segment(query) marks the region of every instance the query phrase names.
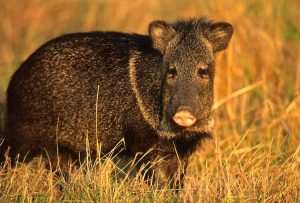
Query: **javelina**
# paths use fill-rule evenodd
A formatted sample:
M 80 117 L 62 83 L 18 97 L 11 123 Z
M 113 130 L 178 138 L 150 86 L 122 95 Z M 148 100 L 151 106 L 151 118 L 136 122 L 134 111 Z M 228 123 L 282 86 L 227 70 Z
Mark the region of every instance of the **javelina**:
M 213 87 L 215 67 L 215 53 L 226 48 L 234 30 L 230 24 L 223 22 L 213 23 L 205 18 L 182 20 L 172 24 L 162 21 L 154 21 L 149 26 L 149 35 L 129 34 L 117 32 L 98 32 L 67 34 L 49 41 L 32 54 L 21 66 L 12 77 L 7 92 L 7 122 L 5 135 L 6 145 L 10 147 L 9 156 L 14 158 L 19 154 L 21 160 L 26 154 L 26 160 L 45 151 L 55 151 L 58 144 L 60 157 L 69 157 L 85 151 L 87 134 L 90 150 L 96 150 L 98 140 L 101 144 L 103 153 L 110 151 L 120 140 L 124 139 L 126 144 L 126 151 L 131 154 L 139 152 L 145 152 L 152 148 L 152 152 L 148 157 L 147 161 L 152 161 L 157 157 L 165 157 L 164 161 L 157 165 L 155 172 L 156 177 L 160 180 L 166 180 L 176 175 L 180 165 L 178 156 L 185 167 L 188 157 L 196 148 L 203 138 L 211 136 L 213 121 L 210 113 L 213 102 Z

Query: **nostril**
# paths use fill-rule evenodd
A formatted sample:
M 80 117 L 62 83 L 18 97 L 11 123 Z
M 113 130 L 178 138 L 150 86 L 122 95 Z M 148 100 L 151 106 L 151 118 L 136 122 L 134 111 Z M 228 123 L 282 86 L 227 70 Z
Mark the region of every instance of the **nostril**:
M 178 125 L 181 126 L 187 127 L 191 126 L 195 123 L 197 119 L 188 111 L 180 111 L 176 113 L 173 117 L 174 122 Z

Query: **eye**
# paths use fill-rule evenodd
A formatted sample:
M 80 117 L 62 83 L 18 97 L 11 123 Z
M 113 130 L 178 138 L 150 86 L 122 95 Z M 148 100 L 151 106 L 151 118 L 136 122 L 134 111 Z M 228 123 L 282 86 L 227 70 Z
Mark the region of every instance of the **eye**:
M 208 68 L 209 67 L 205 66 L 198 69 L 198 74 L 201 78 L 205 79 L 209 79 Z
M 167 73 L 168 78 L 174 78 L 176 76 L 177 72 L 176 68 L 173 66 L 169 66 Z

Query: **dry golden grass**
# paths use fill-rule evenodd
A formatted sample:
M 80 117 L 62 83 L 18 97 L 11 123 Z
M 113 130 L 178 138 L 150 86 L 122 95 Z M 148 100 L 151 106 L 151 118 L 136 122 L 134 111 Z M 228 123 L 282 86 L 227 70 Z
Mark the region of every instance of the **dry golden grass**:
M 230 22 L 234 25 L 235 31 L 231 44 L 226 51 L 218 55 L 215 91 L 215 101 L 214 112 L 217 122 L 214 139 L 206 141 L 200 150 L 191 159 L 185 186 L 177 195 L 167 188 L 161 189 L 154 185 L 150 186 L 144 183 L 139 176 L 121 182 L 112 178 L 119 171 L 110 158 L 96 162 L 94 166 L 87 162 L 79 169 L 71 173 L 71 181 L 67 182 L 61 177 L 57 177 L 42 167 L 33 168 L 25 165 L 15 168 L 5 165 L 0 168 L 0 201 L 14 201 L 39 202 L 59 200 L 71 200 L 113 202 L 161 202 L 165 201 L 210 202 L 255 202 L 259 201 L 272 202 L 300 202 L 300 194 L 300 53 L 299 1 L 283 0 L 260 1 L 256 0 L 242 1 L 228 0 L 224 1 L 184 0 L 179 1 L 165 0 L 135 0 L 95 0 L 85 1 L 33 0 L 14 1 L 2 0 L 0 6 L 0 104 L 5 98 L 5 91 L 10 77 L 22 61 L 40 45 L 51 38 L 64 33 L 94 30 L 116 30 L 128 32 L 146 33 L 148 23 L 155 19 L 164 19 L 170 21 L 182 18 L 204 15 L 216 20 L 222 20 Z

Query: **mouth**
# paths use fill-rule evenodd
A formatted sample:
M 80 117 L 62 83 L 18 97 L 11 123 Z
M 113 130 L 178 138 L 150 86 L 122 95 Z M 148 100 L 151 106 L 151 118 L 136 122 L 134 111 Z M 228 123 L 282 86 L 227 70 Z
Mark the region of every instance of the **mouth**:
M 201 135 L 205 134 L 208 138 L 213 136 L 213 131 L 215 126 L 215 122 L 214 118 L 211 116 L 205 121 L 201 120 L 203 121 L 201 123 L 193 125 L 189 127 L 185 127 L 176 125 L 170 125 L 170 123 L 164 120 L 162 120 L 160 126 L 158 130 L 161 137 L 169 138 L 169 139 L 177 137 L 188 137 Z

